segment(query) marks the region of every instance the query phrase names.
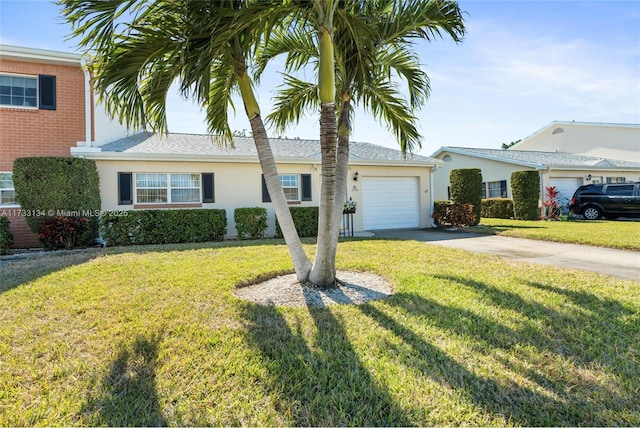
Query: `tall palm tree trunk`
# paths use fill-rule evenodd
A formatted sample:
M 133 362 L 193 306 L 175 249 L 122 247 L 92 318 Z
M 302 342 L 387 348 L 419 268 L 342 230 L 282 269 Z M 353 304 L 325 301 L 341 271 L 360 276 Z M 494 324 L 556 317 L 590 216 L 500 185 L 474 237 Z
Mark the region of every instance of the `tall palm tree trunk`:
M 312 265 L 305 252 L 294 224 L 279 177 L 277 168 L 269 142 L 250 79 L 246 72 L 246 67 L 240 65 L 235 71 L 246 112 L 250 122 L 259 160 L 269 194 L 289 252 L 291 256 L 298 281 L 303 283 L 308 280 Z
M 344 206 L 342 200 L 346 198 L 348 187 L 349 155 L 350 119 L 350 103 L 351 99 L 349 93 L 345 91 L 342 94 L 342 104 L 340 108 L 340 114 L 337 125 L 338 137 L 336 172 L 336 205 L 334 208 L 332 223 L 333 222 L 334 233 L 332 237 L 331 248 L 333 252 L 332 258 L 334 261 L 336 257 L 340 226 L 343 218 L 343 210 Z
M 309 276 L 309 281 L 316 286 L 325 287 L 335 286 L 335 249 L 333 236 L 338 234 L 333 221 L 336 202 L 336 167 L 337 145 L 337 131 L 335 111 L 335 63 L 332 31 L 333 23 L 333 2 L 320 0 L 317 4 L 321 15 L 318 37 L 319 58 L 318 87 L 321 108 L 320 131 L 321 159 L 322 166 L 321 177 L 322 181 L 318 225 L 318 236 L 316 257 Z

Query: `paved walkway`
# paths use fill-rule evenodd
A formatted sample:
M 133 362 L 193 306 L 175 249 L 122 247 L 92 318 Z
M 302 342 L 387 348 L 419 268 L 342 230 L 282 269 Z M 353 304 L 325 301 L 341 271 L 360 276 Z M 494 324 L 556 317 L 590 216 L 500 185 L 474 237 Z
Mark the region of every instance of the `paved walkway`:
M 434 229 L 407 230 L 390 230 L 376 231 L 375 236 L 380 238 L 403 239 L 428 242 L 434 244 L 471 251 L 498 255 L 507 258 L 516 259 L 536 263 L 594 272 L 602 274 L 636 281 L 640 281 L 640 252 L 628 250 L 621 250 L 582 245 L 568 244 L 509 237 L 462 232 L 451 232 Z

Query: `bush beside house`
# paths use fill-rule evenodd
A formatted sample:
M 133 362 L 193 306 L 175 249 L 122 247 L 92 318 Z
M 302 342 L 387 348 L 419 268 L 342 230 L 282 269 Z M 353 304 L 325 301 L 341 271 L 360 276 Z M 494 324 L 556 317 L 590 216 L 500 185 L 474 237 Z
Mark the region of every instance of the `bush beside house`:
M 319 208 L 317 207 L 290 207 L 290 211 L 294 222 L 295 227 L 300 237 L 317 237 Z M 281 238 L 283 237 L 280 226 L 276 217 L 276 237 Z
M 514 217 L 518 220 L 534 220 L 539 219 L 540 180 L 539 171 L 516 171 L 511 174 L 511 185 L 514 209 Z
M 473 206 L 473 211 L 475 214 L 475 221 L 471 224 L 479 224 L 482 209 L 481 205 L 482 195 L 482 177 L 481 170 L 477 168 L 468 168 L 464 169 L 455 169 L 450 172 L 450 198 L 454 203 L 469 204 Z
M 489 198 L 485 199 L 482 199 L 482 205 L 481 216 L 484 218 L 493 218 L 510 219 L 514 217 L 514 213 L 513 202 L 511 199 L 499 198 Z
M 7 217 L 0 217 L 0 255 L 8 254 L 10 249 L 13 244 L 13 235 L 10 231 L 10 222 Z
M 252 239 L 263 238 L 268 225 L 267 209 L 259 207 L 246 207 L 244 208 L 236 208 L 234 211 L 234 220 L 238 237 L 238 239 L 242 239 L 246 236 Z
M 13 178 L 17 201 L 23 211 L 32 214 L 26 216 L 26 221 L 30 229 L 37 234 L 44 233 L 44 224 L 48 219 L 61 216 L 70 218 L 83 217 L 87 219 L 82 231 L 76 233 L 73 244 L 80 246 L 91 245 L 98 236 L 98 215 L 101 205 L 99 187 L 99 177 L 94 161 L 85 159 L 62 157 L 32 157 L 15 159 L 13 170 Z M 45 248 L 48 244 L 43 243 Z
M 141 210 L 106 213 L 100 217 L 100 227 L 101 235 L 108 245 L 138 245 L 201 242 L 222 240 L 226 233 L 227 224 L 226 213 L 225 209 L 177 209 L 173 210 Z
M 441 227 L 466 227 L 477 223 L 474 208 L 471 204 L 465 203 L 445 201 L 434 201 L 434 210 L 432 217 L 437 225 Z

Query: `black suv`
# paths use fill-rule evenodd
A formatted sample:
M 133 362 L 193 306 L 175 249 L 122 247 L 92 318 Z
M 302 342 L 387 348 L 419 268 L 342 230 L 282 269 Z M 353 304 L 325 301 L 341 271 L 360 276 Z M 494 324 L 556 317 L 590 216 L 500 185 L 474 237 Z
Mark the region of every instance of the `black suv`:
M 628 182 L 627 183 L 607 184 L 590 184 L 579 187 L 574 194 L 571 200 L 570 208 L 572 213 L 582 215 L 585 219 L 592 220 L 598 219 L 603 216 L 609 219 L 615 219 L 619 217 L 640 217 L 640 183 Z

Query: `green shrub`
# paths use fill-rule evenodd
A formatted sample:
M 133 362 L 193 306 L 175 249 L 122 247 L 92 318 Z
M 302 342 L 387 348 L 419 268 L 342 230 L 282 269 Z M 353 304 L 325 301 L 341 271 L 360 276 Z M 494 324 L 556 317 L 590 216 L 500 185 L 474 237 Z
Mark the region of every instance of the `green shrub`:
M 539 219 L 540 180 L 539 171 L 516 171 L 511 174 L 511 185 L 514 209 L 514 218 L 520 220 L 534 220 Z
M 77 240 L 83 236 L 90 221 L 87 217 L 73 217 L 59 216 L 45 218 L 42 223 L 41 231 L 38 235 L 38 238 L 44 248 L 48 250 L 69 249 L 75 247 Z
M 467 203 L 462 203 L 456 202 L 450 203 L 447 201 L 436 201 L 434 204 L 434 211 L 432 216 L 437 226 L 458 227 L 465 227 L 471 225 L 476 224 L 476 216 L 472 205 Z
M 248 207 L 244 208 L 236 208 L 234 211 L 234 220 L 238 236 L 239 239 L 243 239 L 246 235 L 253 239 L 262 238 L 267 228 L 267 220 L 268 222 L 267 211 L 265 208 L 257 207 Z
M 481 205 L 482 195 L 482 177 L 481 170 L 477 168 L 469 168 L 467 169 L 455 169 L 450 172 L 451 200 L 459 203 L 472 205 L 475 216 L 475 220 L 473 224 L 479 224 L 482 209 Z
M 482 209 L 481 216 L 484 218 L 493 218 L 510 219 L 514 217 L 513 201 L 511 199 L 499 198 L 490 198 L 482 200 Z
M 101 209 L 99 186 L 99 178 L 95 163 L 91 160 L 65 157 L 33 157 L 15 159 L 13 170 L 13 178 L 17 201 L 23 210 L 39 214 L 26 217 L 26 221 L 32 231 L 38 234 L 42 232 L 43 222 L 46 218 L 63 216 L 68 217 L 88 217 L 89 221 L 81 234 L 76 237 L 76 245 L 91 245 L 98 235 L 98 217 L 94 214 Z
M 103 214 L 100 220 L 100 227 L 101 235 L 108 245 L 135 245 L 158 244 L 218 241 L 223 239 L 226 233 L 227 222 L 225 209 L 176 209 L 174 210 L 134 210 Z
M 10 231 L 10 222 L 7 217 L 3 216 L 0 219 L 0 254 L 5 255 L 3 254 L 8 254 L 10 249 L 13 244 L 13 235 Z
M 317 207 L 290 207 L 290 211 L 294 222 L 295 227 L 298 233 L 299 237 L 317 237 L 318 224 L 319 208 Z M 280 226 L 276 217 L 276 237 L 282 238 L 283 236 Z

